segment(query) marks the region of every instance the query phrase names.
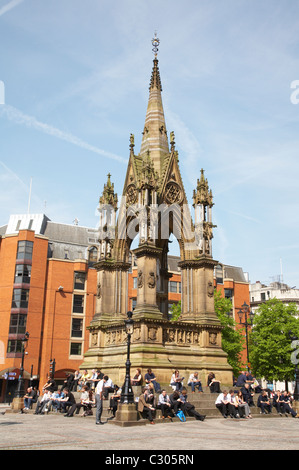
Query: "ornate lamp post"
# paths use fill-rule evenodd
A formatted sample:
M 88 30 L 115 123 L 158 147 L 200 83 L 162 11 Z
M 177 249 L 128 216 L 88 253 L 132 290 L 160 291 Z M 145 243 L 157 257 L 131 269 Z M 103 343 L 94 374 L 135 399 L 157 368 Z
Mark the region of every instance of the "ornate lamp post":
M 249 371 L 249 355 L 248 334 L 248 327 L 252 325 L 254 316 L 254 313 L 246 303 L 245 301 L 244 303 L 238 312 L 239 320 L 239 324 L 243 326 L 245 326 L 246 348 L 247 352 L 247 367 Z M 241 321 L 243 320 L 243 315 L 245 315 L 245 321 Z M 248 318 L 249 316 L 249 320 L 248 322 Z
M 133 326 L 134 322 L 132 318 L 133 314 L 130 310 L 127 314 L 127 320 L 125 320 L 125 327 L 127 335 L 127 350 L 126 371 L 125 380 L 124 384 L 122 388 L 121 397 L 121 403 L 126 404 L 130 404 L 134 403 L 134 395 L 131 384 L 130 373 L 130 368 L 131 364 L 130 359 L 130 351 L 131 337 L 133 333 Z
M 24 374 L 24 361 L 25 353 L 28 343 L 29 338 L 29 334 L 27 331 L 24 336 L 21 341 L 22 341 L 22 354 L 20 371 L 18 380 L 18 384 L 16 394 L 15 396 L 18 398 L 22 398 L 25 394 L 24 387 L 23 372 Z

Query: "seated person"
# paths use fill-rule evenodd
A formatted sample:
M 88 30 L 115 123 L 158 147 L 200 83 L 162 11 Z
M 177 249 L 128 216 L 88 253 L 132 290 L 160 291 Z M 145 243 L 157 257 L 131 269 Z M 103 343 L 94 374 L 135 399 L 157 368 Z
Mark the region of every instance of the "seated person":
M 180 395 L 180 399 L 182 403 L 182 407 L 181 408 L 184 414 L 187 415 L 195 417 L 195 419 L 202 421 L 204 421 L 205 417 L 205 415 L 201 415 L 198 411 L 195 410 L 195 406 L 188 401 L 187 391 L 186 388 L 183 388 Z
M 178 370 L 175 370 L 171 377 L 170 384 L 174 391 L 175 390 L 179 391 L 182 389 L 183 385 L 183 381 L 184 377 L 181 377 Z
M 46 410 L 47 405 L 51 399 L 53 393 L 46 390 L 45 389 L 41 398 L 37 403 L 37 406 L 34 414 L 44 414 Z
M 24 396 L 24 410 L 28 410 L 33 406 L 31 405 L 37 401 L 37 393 L 35 389 L 32 388 L 34 387 L 29 387 L 27 388 L 27 392 Z
M 60 399 L 65 397 L 63 396 L 65 396 L 63 391 L 59 389 L 55 392 L 53 392 L 51 399 L 48 405 L 49 410 L 51 408 L 57 412 L 61 409 L 61 404 Z
M 195 388 L 197 387 L 199 392 L 203 393 L 202 385 L 200 379 L 199 381 L 198 372 L 194 372 L 193 374 L 190 374 L 188 381 L 188 386 L 191 386 L 191 390 L 193 394 L 195 392 Z
M 249 406 L 254 406 L 253 398 L 253 394 L 250 390 L 250 385 L 247 383 L 245 383 L 243 387 L 241 389 L 242 394 L 244 399 Z
M 158 400 L 157 408 L 160 409 L 161 409 L 162 414 L 162 418 L 168 417 L 171 421 L 173 416 L 172 407 L 169 396 L 168 397 L 167 393 L 165 389 L 163 389 L 160 394 Z
M 266 391 L 263 391 L 258 398 L 257 405 L 257 406 L 261 408 L 261 412 L 262 414 L 271 413 L 272 411 L 272 406 L 268 395 Z
M 223 392 L 219 394 L 215 402 L 216 407 L 225 419 L 230 413 L 230 407 L 229 407 L 231 400 L 230 401 L 230 396 L 226 390 L 223 391 Z
M 237 394 L 238 395 L 234 395 L 234 402 L 238 409 L 239 416 L 242 418 L 252 418 L 250 411 L 250 407 L 249 407 L 248 403 L 246 403 L 244 399 L 241 391 L 239 390 Z
M 207 386 L 209 386 L 211 394 L 212 393 L 221 393 L 220 386 L 220 381 L 216 379 L 215 375 L 212 371 L 211 373 L 209 373 L 207 381 Z
M 155 374 L 153 373 L 151 369 L 148 369 L 146 374 L 145 375 L 144 380 L 145 378 L 145 383 L 148 384 L 152 383 L 154 387 L 155 391 L 155 392 L 159 392 L 161 388 L 159 383 L 157 382 Z
M 244 370 L 238 377 L 236 382 L 235 385 L 237 387 L 243 387 L 246 382 L 247 384 L 247 378 L 246 373 Z
M 66 412 L 66 413 L 65 417 L 67 415 L 67 407 L 68 409 L 71 407 L 76 403 L 75 397 L 69 389 L 66 388 L 63 390 L 65 397 L 60 399 L 61 405 L 63 412 Z
M 178 412 L 180 410 L 184 411 L 183 410 L 183 403 L 180 397 L 180 395 L 179 391 L 175 390 L 169 397 L 172 408 L 176 416 Z
M 56 391 L 58 388 L 56 382 L 51 374 L 50 376 L 49 374 L 48 379 L 48 380 L 45 385 L 44 385 L 42 390 L 46 390 L 52 392 Z
M 147 398 L 148 390 L 144 387 L 143 386 L 142 393 L 139 398 L 138 403 L 138 411 L 141 413 L 143 417 L 148 419 L 150 422 L 150 424 L 155 424 L 153 420 L 155 409 L 150 403 L 147 403 Z
M 73 401 L 72 405 L 69 408 L 66 415 L 64 416 L 72 417 L 76 411 L 76 414 L 79 414 L 80 409 L 83 407 L 84 407 L 84 401 L 86 404 L 89 398 L 89 389 L 87 385 L 86 385 L 82 387 L 82 392 L 80 398 L 80 402 L 78 403 L 75 402 L 77 401 Z M 91 390 L 90 390 L 91 392 L 93 391 Z
M 132 385 L 135 386 L 141 386 L 143 381 L 143 378 L 141 373 L 141 369 L 137 368 L 136 371 L 135 375 L 131 381 Z
M 282 395 L 280 391 L 276 391 L 276 392 L 273 397 L 273 404 L 272 402 L 273 407 L 275 407 L 278 414 L 282 415 L 284 412 L 284 400 L 282 399 Z
M 287 391 L 284 391 L 282 395 L 281 399 L 284 403 L 283 404 L 283 409 L 286 416 L 289 414 L 290 414 L 295 418 L 299 418 L 299 414 L 298 416 L 296 412 L 292 407 L 291 404 L 291 400 L 289 395 Z
M 105 378 L 105 382 L 103 386 L 103 390 L 102 392 L 104 401 L 105 400 L 109 399 L 108 398 L 109 393 L 113 393 L 114 391 L 114 385 L 111 379 L 106 375 L 103 377 Z
M 111 411 L 114 417 L 116 417 L 115 416 L 121 396 L 121 388 L 117 385 L 114 386 L 114 391 L 111 397 L 110 398 L 110 404 L 109 411 Z

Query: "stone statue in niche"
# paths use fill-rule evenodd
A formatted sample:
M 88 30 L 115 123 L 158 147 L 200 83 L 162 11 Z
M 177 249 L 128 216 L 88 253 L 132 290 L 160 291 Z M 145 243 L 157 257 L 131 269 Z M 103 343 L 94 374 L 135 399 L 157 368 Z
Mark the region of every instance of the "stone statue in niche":
M 148 332 L 148 340 L 152 341 L 156 341 L 157 337 L 157 328 L 155 327 L 149 327 Z
M 149 274 L 148 281 L 148 287 L 150 288 L 154 288 L 156 284 L 156 277 L 154 272 L 150 272 Z
M 213 332 L 210 332 L 209 335 L 209 344 L 213 345 L 214 347 L 217 343 L 217 334 Z
M 97 286 L 97 298 L 100 299 L 102 295 L 101 288 L 101 283 L 99 282 Z
M 139 270 L 138 275 L 137 282 L 138 288 L 142 288 L 143 286 L 143 274 L 141 270 Z

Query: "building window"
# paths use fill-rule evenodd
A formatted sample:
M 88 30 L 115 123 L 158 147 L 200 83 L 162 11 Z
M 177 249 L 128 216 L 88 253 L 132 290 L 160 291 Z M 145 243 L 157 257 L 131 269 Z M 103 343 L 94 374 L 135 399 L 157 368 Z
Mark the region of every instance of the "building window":
M 266 299 L 266 293 L 261 293 L 261 301 L 265 301 Z
M 9 340 L 8 342 L 7 353 L 21 353 L 22 351 L 22 341 L 20 340 Z
M 133 288 L 136 289 L 137 289 L 137 277 L 134 277 L 133 280 Z
M 178 288 L 180 294 L 181 292 L 181 282 L 178 282 Z
M 20 334 L 24 335 L 26 331 L 27 315 L 25 314 L 11 314 L 10 320 L 9 333 L 10 334 Z
M 17 259 L 20 260 L 24 260 L 22 259 L 31 260 L 32 258 L 33 246 L 33 242 L 27 241 L 20 241 L 18 242 Z
M 169 284 L 169 291 L 173 293 L 177 293 L 177 282 L 173 281 L 170 281 Z
M 15 277 L 15 281 L 14 281 L 16 284 L 25 283 L 29 284 L 30 283 L 31 275 L 31 265 L 23 264 L 21 265 L 16 265 Z
M 72 324 L 71 337 L 78 338 L 82 338 L 83 336 L 83 319 L 72 318 Z
M 132 309 L 133 311 L 136 307 L 137 303 L 137 299 L 136 298 L 132 298 Z
M 84 290 L 85 288 L 85 286 L 86 274 L 81 272 L 75 272 L 74 275 L 74 289 L 77 290 Z
M 225 298 L 230 299 L 232 302 L 233 294 L 233 289 L 227 288 L 224 289 L 224 294 Z
M 12 308 L 28 308 L 29 292 L 29 290 L 27 289 L 14 289 L 13 291 Z
M 217 265 L 215 268 L 215 272 L 216 282 L 218 284 L 223 284 L 223 269 L 221 265 Z
M 95 247 L 91 247 L 88 251 L 88 261 L 91 262 L 97 262 L 98 253 L 98 249 Z
M 80 343 L 71 343 L 70 348 L 70 355 L 73 356 L 80 356 L 82 352 L 82 344 Z
M 84 309 L 84 296 L 82 295 L 74 295 L 73 306 L 73 312 L 76 313 L 83 313 Z

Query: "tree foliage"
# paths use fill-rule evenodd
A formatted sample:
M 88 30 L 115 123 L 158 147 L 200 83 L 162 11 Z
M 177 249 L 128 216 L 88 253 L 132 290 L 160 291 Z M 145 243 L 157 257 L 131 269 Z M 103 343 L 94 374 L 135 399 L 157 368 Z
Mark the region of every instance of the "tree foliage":
M 253 327 L 250 336 L 250 362 L 254 374 L 259 377 L 265 377 L 268 381 L 276 380 L 283 381 L 294 380 L 294 374 L 295 366 L 292 362 L 291 357 L 293 350 L 291 346 L 292 341 L 290 337 L 290 331 L 299 338 L 299 328 L 298 311 L 295 303 L 287 305 L 276 299 L 271 299 L 260 305 L 254 318 Z

